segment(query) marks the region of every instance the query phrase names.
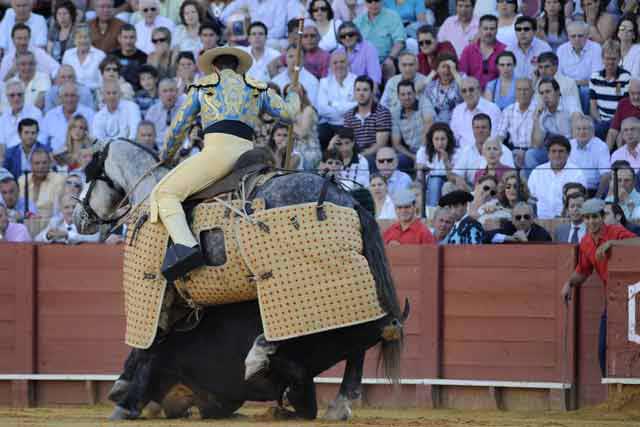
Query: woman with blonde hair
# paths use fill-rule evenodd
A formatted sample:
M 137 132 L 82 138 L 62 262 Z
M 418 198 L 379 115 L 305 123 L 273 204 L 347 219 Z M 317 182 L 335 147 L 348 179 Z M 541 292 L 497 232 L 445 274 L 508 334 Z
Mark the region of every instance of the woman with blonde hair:
M 175 77 L 176 73 L 176 52 L 171 48 L 172 38 L 170 30 L 165 27 L 158 27 L 153 30 L 151 39 L 155 49 L 148 55 L 147 64 L 154 66 L 158 72 L 160 80 L 166 77 Z
M 301 155 L 303 159 L 303 166 L 304 170 L 311 171 L 315 170 L 322 158 L 322 152 L 320 147 L 318 131 L 317 132 L 318 116 L 317 112 L 309 100 L 308 95 L 303 86 L 300 86 L 302 93 L 300 101 L 300 111 L 296 118 L 293 126 L 294 136 L 294 147 Z M 284 91 L 285 97 L 287 94 L 290 86 L 286 85 Z
M 84 163 L 82 158 L 84 153 L 81 151 L 91 145 L 91 139 L 89 135 L 89 124 L 85 117 L 79 114 L 72 117 L 68 125 L 65 147 L 67 154 L 67 165 L 70 171 L 80 169 Z

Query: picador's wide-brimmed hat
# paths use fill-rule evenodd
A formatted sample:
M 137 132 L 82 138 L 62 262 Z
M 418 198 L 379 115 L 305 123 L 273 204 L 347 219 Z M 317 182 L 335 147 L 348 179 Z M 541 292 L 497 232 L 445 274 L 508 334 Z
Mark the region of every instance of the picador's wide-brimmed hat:
M 206 75 L 213 73 L 213 61 L 217 58 L 224 55 L 230 55 L 236 57 L 238 60 L 239 65 L 236 71 L 241 74 L 246 73 L 251 68 L 253 60 L 248 53 L 240 49 L 232 47 L 218 47 L 206 51 L 198 58 L 198 68 Z
M 438 203 L 439 207 L 445 207 L 453 205 L 467 203 L 473 201 L 473 195 L 467 191 L 461 190 L 454 190 L 441 197 Z

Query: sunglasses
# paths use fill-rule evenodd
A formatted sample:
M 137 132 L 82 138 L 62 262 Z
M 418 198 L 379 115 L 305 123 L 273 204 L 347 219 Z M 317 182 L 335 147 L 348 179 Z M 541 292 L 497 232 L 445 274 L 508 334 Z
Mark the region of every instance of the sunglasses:
M 352 32 L 348 33 L 342 33 L 340 36 L 341 39 L 351 38 L 356 36 L 356 34 L 355 32 Z
M 156 39 L 152 39 L 152 43 L 155 44 L 167 42 L 167 38 L 160 38 Z
M 9 97 L 20 97 L 24 96 L 24 93 L 10 93 L 6 95 Z
M 488 193 L 492 196 L 495 196 L 496 194 L 496 190 L 489 186 L 486 185 L 482 187 L 482 190 L 485 192 L 490 192 Z
M 465 93 L 472 93 L 476 91 L 476 89 L 475 87 L 472 87 L 468 88 L 463 88 L 459 91 L 464 94 Z
M 104 71 L 107 72 L 107 71 L 114 72 L 119 72 L 119 69 L 116 67 L 105 67 Z
M 396 159 L 390 158 L 380 158 L 382 159 L 377 159 L 377 162 L 380 163 L 394 163 L 392 162 Z
M 320 6 L 313 9 L 312 8 L 312 12 L 328 12 L 329 10 L 329 8 L 325 6 Z
M 526 220 L 531 220 L 531 215 L 527 214 L 523 214 L 525 215 L 514 215 L 514 219 L 517 221 Z
M 433 40 L 429 39 L 419 40 L 419 46 L 428 46 L 432 44 L 433 44 Z
M 532 27 L 515 27 L 515 31 L 518 32 L 527 32 L 532 31 Z
M 141 10 L 145 13 L 158 11 L 156 7 L 151 7 L 149 8 L 145 8 Z
M 396 205 L 395 208 L 398 209 L 409 209 L 414 208 L 414 204 L 410 204 L 408 205 Z

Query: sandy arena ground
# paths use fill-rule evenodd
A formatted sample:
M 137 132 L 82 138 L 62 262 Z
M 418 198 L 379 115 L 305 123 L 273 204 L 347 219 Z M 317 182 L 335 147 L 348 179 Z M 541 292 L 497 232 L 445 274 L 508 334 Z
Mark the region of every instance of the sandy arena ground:
M 266 407 L 250 407 L 242 409 L 237 417 L 229 420 L 205 421 L 195 418 L 180 420 L 143 420 L 114 423 L 106 421 L 112 407 L 101 405 L 97 406 L 44 408 L 19 410 L 7 408 L 0 408 L 0 427 L 26 426 L 54 426 L 58 427 L 105 426 L 148 427 L 152 426 L 209 427 L 228 427 L 321 426 L 338 426 L 361 427 L 379 426 L 436 427 L 451 427 L 455 426 L 474 427 L 605 427 L 640 426 L 640 408 L 636 410 L 611 411 L 601 408 L 594 408 L 566 413 L 544 413 L 446 410 L 426 410 L 410 409 L 396 410 L 360 408 L 354 411 L 355 418 L 348 422 L 330 422 L 318 420 L 314 422 L 296 421 L 276 422 L 265 418 Z

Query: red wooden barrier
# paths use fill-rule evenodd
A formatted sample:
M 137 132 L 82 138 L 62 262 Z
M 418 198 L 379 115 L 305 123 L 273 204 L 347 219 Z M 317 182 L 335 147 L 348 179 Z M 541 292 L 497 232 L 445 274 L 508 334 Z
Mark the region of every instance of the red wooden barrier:
M 589 310 L 576 317 L 589 325 L 570 325 L 568 371 L 563 373 L 563 306 L 559 296 L 560 287 L 573 267 L 575 249 L 568 245 L 548 246 L 493 246 L 471 247 L 410 246 L 387 248 L 400 299 L 410 298 L 411 316 L 405 327 L 406 344 L 401 375 L 410 382 L 402 388 L 398 404 L 409 405 L 482 406 L 501 404 L 507 408 L 539 408 L 560 407 L 558 391 L 521 389 L 511 385 L 488 388 L 443 385 L 442 380 L 481 380 L 492 382 L 577 383 L 581 403 L 598 401 L 604 393 L 598 394 L 603 388 L 592 378 L 598 364 L 584 363 L 584 352 L 574 353 L 575 331 L 580 332 L 580 348 L 593 348 L 581 336 L 597 330 L 594 288 L 583 288 L 580 299 Z M 122 342 L 124 326 L 121 290 L 122 247 L 92 245 L 72 246 L 5 245 L 0 245 L 0 373 L 77 374 L 118 374 L 128 349 Z M 104 395 L 107 384 L 97 388 L 92 384 L 45 381 L 36 383 L 0 381 L 0 404 L 32 402 L 38 404 L 87 402 Z M 378 404 L 389 402 L 389 386 L 366 386 L 365 400 Z M 369 352 L 365 372 L 365 378 L 381 378 L 375 367 L 375 352 Z M 325 377 L 342 377 L 340 365 L 326 373 Z M 35 400 L 30 386 L 36 387 Z

